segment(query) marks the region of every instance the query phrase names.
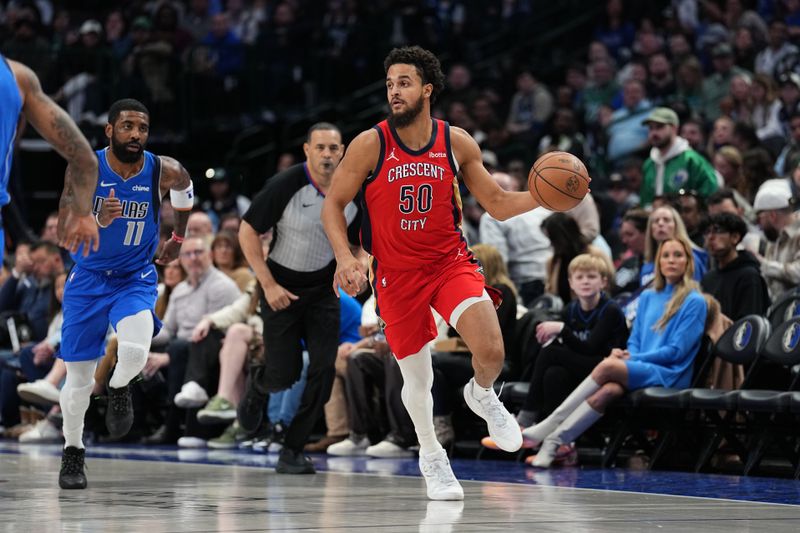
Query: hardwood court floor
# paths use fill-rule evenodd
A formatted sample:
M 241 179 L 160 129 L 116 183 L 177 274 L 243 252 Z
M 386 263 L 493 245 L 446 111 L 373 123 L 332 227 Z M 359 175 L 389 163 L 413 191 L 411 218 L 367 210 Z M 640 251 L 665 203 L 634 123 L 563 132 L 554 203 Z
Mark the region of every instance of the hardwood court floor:
M 384 532 L 581 531 L 606 532 L 629 531 L 799 531 L 800 507 L 772 501 L 800 503 L 798 483 L 786 480 L 589 469 L 575 469 L 537 473 L 509 461 L 454 461 L 454 469 L 464 485 L 465 502 L 429 502 L 424 495 L 424 483 L 416 474 L 416 460 L 313 459 L 323 472 L 312 476 L 277 475 L 272 468 L 277 457 L 236 451 L 183 450 L 121 446 L 93 446 L 87 459 L 89 488 L 83 491 L 61 491 L 56 485 L 60 446 L 23 446 L 0 441 L 0 532 L 49 532 L 53 531 L 142 533 L 265 531 Z M 674 495 L 684 493 L 719 495 L 732 499 Z

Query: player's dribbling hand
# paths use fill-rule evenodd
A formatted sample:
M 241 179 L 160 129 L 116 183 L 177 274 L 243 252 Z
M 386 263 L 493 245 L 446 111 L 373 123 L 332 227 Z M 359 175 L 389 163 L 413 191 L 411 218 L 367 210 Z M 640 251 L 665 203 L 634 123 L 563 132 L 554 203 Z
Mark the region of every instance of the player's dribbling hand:
M 363 270 L 364 266 L 357 258 L 354 257 L 341 263 L 337 262 L 337 268 L 334 277 L 333 289 L 338 298 L 339 294 L 339 288 L 343 289 L 346 293 L 352 296 L 356 296 L 363 288 L 368 279 Z
M 157 253 L 157 258 L 155 262 L 160 265 L 166 265 L 177 259 L 182 245 L 171 238 L 160 245 L 160 249 Z
M 93 214 L 81 215 L 77 215 L 69 209 L 64 209 L 59 211 L 59 245 L 73 253 L 77 253 L 79 248 L 83 246 L 82 256 L 87 257 L 90 251 L 97 251 L 99 247 L 99 236 L 98 227 Z
M 262 286 L 265 294 L 265 298 L 268 304 L 273 311 L 278 311 L 288 308 L 292 301 L 296 301 L 299 297 L 286 289 L 277 283 L 268 287 Z

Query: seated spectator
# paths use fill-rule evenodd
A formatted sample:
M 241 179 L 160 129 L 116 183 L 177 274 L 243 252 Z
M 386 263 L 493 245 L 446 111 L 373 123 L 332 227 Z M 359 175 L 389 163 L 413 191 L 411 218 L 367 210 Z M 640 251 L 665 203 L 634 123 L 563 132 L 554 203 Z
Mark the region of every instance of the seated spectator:
M 473 375 L 473 371 L 470 354 L 464 351 L 454 352 L 435 351 L 432 355 L 434 378 L 432 393 L 434 421 L 437 437 L 441 440 L 442 435 L 448 436 L 451 440 L 454 435 L 451 416 L 455 408 L 456 391 L 467 383 Z M 515 286 L 508 276 L 507 268 L 496 248 L 483 244 L 472 247 L 472 251 L 483 267 L 483 273 L 486 279 L 486 285 L 500 291 L 503 296 L 502 304 L 496 309 L 506 352 L 506 359 L 498 381 L 512 379 L 510 358 L 513 354 L 513 335 L 516 318 L 517 303 Z M 449 337 L 458 337 L 453 328 L 448 333 Z M 443 445 L 450 444 L 444 441 Z
M 539 143 L 537 156 L 552 151 L 563 151 L 568 152 L 583 160 L 587 151 L 585 135 L 579 131 L 574 109 L 567 107 L 559 107 L 555 112 L 545 127 L 545 133 L 542 137 Z
M 701 283 L 703 290 L 719 301 L 721 312 L 733 321 L 751 314 L 765 315 L 770 303 L 769 295 L 766 283 L 759 270 L 759 262 L 750 252 L 737 250 L 737 246 L 748 230 L 744 222 L 739 216 L 727 213 L 710 216 L 705 233 L 706 237 L 706 247 L 716 263 L 715 267 L 706 273 Z
M 227 171 L 223 168 L 217 168 L 215 169 L 209 169 L 206 174 L 211 176 L 208 181 L 210 198 L 202 202 L 201 206 L 202 210 L 208 214 L 218 231 L 222 231 L 222 219 L 228 215 L 235 215 L 240 217 L 248 210 L 251 201 L 246 197 L 237 193 L 234 189 L 231 183 L 231 177 Z M 238 225 L 236 229 L 238 232 Z
M 0 372 L 0 419 L 3 426 L 10 427 L 20 422 L 19 414 L 20 398 L 17 392 L 17 385 L 20 381 L 27 382 L 33 382 L 45 377 L 52 367 L 60 346 L 61 334 L 61 326 L 63 319 L 61 308 L 66 274 L 62 272 L 55 279 L 54 283 L 48 285 L 48 312 L 49 324 L 46 337 L 38 343 L 23 347 L 9 363 Z
M 568 279 L 568 265 L 575 257 L 583 253 L 589 253 L 605 259 L 611 268 L 611 262 L 607 255 L 599 249 L 588 243 L 582 234 L 575 219 L 565 213 L 554 213 L 543 221 L 542 230 L 549 239 L 553 248 L 553 255 L 547 265 L 547 274 L 545 286 L 545 292 L 559 296 L 565 303 L 572 299 Z
M 609 299 L 605 292 L 613 275 L 606 262 L 596 256 L 582 253 L 569 263 L 569 283 L 576 297 L 563 309 L 561 321 L 543 321 L 536 327 L 536 339 L 543 346 L 536 359 L 528 395 L 517 417 L 520 426 L 528 427 L 545 418 L 578 386 L 612 349 L 625 347 L 628 330 L 623 312 L 615 302 Z M 559 451 L 563 464 L 577 461 L 577 453 L 572 443 L 566 443 L 567 448 Z M 490 437 L 482 439 L 483 446 L 496 448 Z
M 186 233 L 186 237 L 201 237 L 207 239 L 213 239 L 214 231 L 212 221 L 208 214 L 202 211 L 195 211 L 190 216 L 187 222 Z
M 234 282 L 212 265 L 209 243 L 201 237 L 187 237 L 182 246 L 179 260 L 188 277 L 177 285 L 170 295 L 162 329 L 153 340 L 153 346 L 165 346 L 165 352 L 151 351 L 146 368 L 152 373 L 164 367 L 168 375 L 168 401 L 170 406 L 164 426 L 158 430 L 149 443 L 165 443 L 174 442 L 178 439 L 180 422 L 184 413 L 178 405 L 180 392 L 183 398 L 203 404 L 208 400 L 208 394 L 201 386 L 189 386 L 184 388 L 186 368 L 188 363 L 192 332 L 202 317 L 232 303 L 240 294 Z
M 702 227 L 707 214 L 705 204 L 703 198 L 695 190 L 686 190 L 682 189 L 678 191 L 676 201 L 678 210 L 691 241 L 699 247 L 703 247 L 704 241 Z
M 645 244 L 647 235 L 648 213 L 640 209 L 633 209 L 624 214 L 619 232 L 620 238 L 626 247 L 626 251 L 623 255 L 623 260 L 617 269 L 614 281 L 617 292 L 635 292 L 640 286 L 640 270 L 644 260 Z
M 608 136 L 607 157 L 612 163 L 618 161 L 622 158 L 633 155 L 647 148 L 648 134 L 647 126 L 643 124 L 643 120 L 649 113 L 652 107 L 651 103 L 647 98 L 644 86 L 640 81 L 629 79 L 623 84 L 623 93 L 622 106 L 611 114 L 608 121 L 603 124 L 606 129 Z
M 211 249 L 214 266 L 233 280 L 236 284 L 240 291 L 244 292 L 256 278 L 248 266 L 240 247 L 237 235 L 228 231 L 220 231 L 215 237 L 211 244 Z
M 553 113 L 554 100 L 552 95 L 544 84 L 538 82 L 530 70 L 523 70 L 517 75 L 516 82 L 517 90 L 512 97 L 505 129 L 520 140 L 530 142 L 538 137 L 544 124 Z
M 694 258 L 693 265 L 693 274 L 695 281 L 700 281 L 707 270 L 708 258 L 708 253 L 692 242 L 688 235 L 683 221 L 675 209 L 667 204 L 655 209 L 651 214 L 648 221 L 647 234 L 645 245 L 644 263 L 641 268 L 640 285 L 646 288 L 655 280 L 655 252 L 663 241 L 676 237 L 685 238 L 691 243 L 691 250 Z
M 707 198 L 707 207 L 709 216 L 713 216 L 721 213 L 728 213 L 742 218 L 747 226 L 747 232 L 737 245 L 737 249 L 742 250 L 747 250 L 754 254 L 759 254 L 763 255 L 766 245 L 763 234 L 758 226 L 752 223 L 756 218 L 755 210 L 748 203 L 739 203 L 739 197 L 734 190 L 726 188 L 721 188 Z
M 724 186 L 731 190 L 736 197 L 736 202 L 739 206 L 752 208 L 750 206 L 755 193 L 744 172 L 742 156 L 738 149 L 732 146 L 723 146 L 714 154 L 713 161 L 714 168 L 721 176 L 724 182 Z
M 55 278 L 64 272 L 64 266 L 58 246 L 50 242 L 40 241 L 30 247 L 29 255 L 23 250 L 17 258 L 21 270 L 12 269 L 12 275 L 0 288 L 0 312 L 7 311 L 13 311 L 25 314 L 32 331 L 31 340 L 37 342 L 42 340 L 46 337 L 49 323 L 49 312 L 51 301 L 52 285 Z
M 788 180 L 784 179 L 766 180 L 759 189 L 754 202 L 759 224 L 767 240 L 766 250 L 764 256 L 756 255 L 761 264 L 761 272 L 766 280 L 773 299 L 800 284 L 800 220 L 793 216 L 792 196 Z
M 523 436 L 541 447 L 531 465 L 547 469 L 553 462 L 561 445 L 571 443 L 598 420 L 612 401 L 622 396 L 626 390 L 631 391 L 650 386 L 658 386 L 684 388 L 690 384 L 693 370 L 693 360 L 701 344 L 707 317 L 707 304 L 693 278 L 694 263 L 691 243 L 684 236 L 663 240 L 654 259 L 657 265 L 654 287 L 643 293 L 626 349 L 616 348 L 592 370 L 591 374 L 543 421 L 523 431 Z

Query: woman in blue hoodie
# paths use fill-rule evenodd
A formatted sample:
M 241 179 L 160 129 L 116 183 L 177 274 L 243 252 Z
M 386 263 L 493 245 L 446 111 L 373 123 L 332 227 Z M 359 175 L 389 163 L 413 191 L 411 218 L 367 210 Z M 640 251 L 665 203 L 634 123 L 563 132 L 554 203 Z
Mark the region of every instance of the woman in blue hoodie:
M 559 446 L 573 441 L 600 418 L 609 404 L 628 390 L 657 386 L 685 388 L 691 383 L 694 357 L 699 349 L 705 328 L 707 311 L 706 302 L 693 278 L 694 262 L 691 241 L 681 236 L 666 239 L 660 243 L 655 260 L 656 267 L 653 288 L 642 292 L 637 313 L 626 349 L 614 349 L 547 419 L 523 431 L 524 438 L 543 443 L 532 466 L 549 467 Z

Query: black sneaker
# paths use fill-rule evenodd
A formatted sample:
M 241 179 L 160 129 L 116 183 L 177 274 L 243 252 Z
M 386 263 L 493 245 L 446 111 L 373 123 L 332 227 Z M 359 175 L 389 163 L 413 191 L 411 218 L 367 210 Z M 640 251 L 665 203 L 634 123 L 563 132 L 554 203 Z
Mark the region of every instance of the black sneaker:
M 116 439 L 120 438 L 126 435 L 132 427 L 134 416 L 130 388 L 130 384 L 118 389 L 108 386 L 108 402 L 105 419 L 107 429 L 111 438 Z
M 287 474 L 315 474 L 316 470 L 311 460 L 307 457 L 303 455 L 302 451 L 295 451 L 283 446 L 280 453 L 276 468 L 276 473 Z
M 73 446 L 69 446 L 64 449 L 62 453 L 62 458 L 61 467 L 59 475 L 59 486 L 63 489 L 85 489 L 87 486 L 87 480 L 84 469 L 85 449 L 79 449 Z
M 258 384 L 262 375 L 264 370 L 264 366 L 253 366 L 248 376 L 245 394 L 239 403 L 237 409 L 237 418 L 242 429 L 249 432 L 255 431 L 262 423 L 267 402 L 267 393 L 262 390 Z

